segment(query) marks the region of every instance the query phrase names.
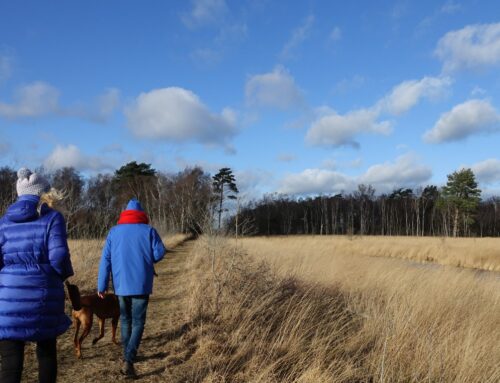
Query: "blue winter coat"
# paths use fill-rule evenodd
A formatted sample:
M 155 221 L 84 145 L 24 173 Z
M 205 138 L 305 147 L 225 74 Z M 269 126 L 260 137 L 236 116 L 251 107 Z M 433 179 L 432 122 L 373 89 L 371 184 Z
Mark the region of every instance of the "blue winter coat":
M 39 215 L 37 208 L 39 196 L 23 195 L 12 205 L 7 210 L 6 214 L 0 220 L 0 339 L 31 341 L 38 341 L 57 337 L 67 330 L 71 322 L 64 312 L 64 303 L 65 297 L 63 281 L 73 274 L 67 242 L 65 222 L 63 216 L 58 212 L 43 205 Z
M 98 276 L 98 291 L 102 292 L 107 290 L 109 281 L 110 273 L 112 273 L 115 294 L 122 296 L 141 295 L 147 295 L 152 293 L 154 270 L 153 265 L 164 257 L 166 250 L 159 235 L 155 229 L 147 224 L 135 223 L 131 224 L 120 224 L 112 228 L 108 235 L 102 254 Z

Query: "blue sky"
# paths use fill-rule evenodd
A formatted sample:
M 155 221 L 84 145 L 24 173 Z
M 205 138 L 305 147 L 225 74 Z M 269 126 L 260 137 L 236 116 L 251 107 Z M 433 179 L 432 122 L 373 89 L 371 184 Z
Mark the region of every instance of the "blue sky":
M 198 164 L 211 173 L 223 166 L 234 168 L 240 187 L 248 197 L 268 192 L 295 194 L 335 193 L 353 190 L 360 183 L 371 184 L 381 193 L 398 186 L 414 188 L 428 184 L 444 184 L 447 175 L 463 166 L 473 167 L 483 191 L 500 194 L 500 6 L 496 0 L 390 1 L 279 1 L 181 0 L 171 1 L 0 2 L 0 165 L 56 168 L 71 165 L 86 175 L 111 171 L 131 160 L 151 163 L 157 170 L 174 171 Z

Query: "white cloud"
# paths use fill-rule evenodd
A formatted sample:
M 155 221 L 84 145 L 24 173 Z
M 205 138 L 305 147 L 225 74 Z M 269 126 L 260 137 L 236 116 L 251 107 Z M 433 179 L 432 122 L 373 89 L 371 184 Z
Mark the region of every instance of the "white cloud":
M 77 170 L 84 171 L 88 170 L 93 171 L 108 170 L 113 169 L 113 166 L 109 165 L 102 159 L 98 157 L 85 155 L 80 150 L 77 146 L 71 144 L 66 146 L 57 145 L 50 155 L 48 156 L 44 162 L 44 166 L 49 170 L 56 170 L 65 167 L 72 167 Z
M 291 195 L 322 194 L 339 193 L 341 192 L 354 189 L 355 183 L 353 179 L 337 171 L 321 169 L 307 169 L 297 174 L 288 174 L 282 181 L 278 192 Z
M 262 195 L 263 189 L 267 187 L 274 182 L 272 173 L 267 170 L 261 169 L 248 169 L 244 170 L 235 171 L 235 178 L 239 192 L 238 196 L 242 203 L 248 202 L 257 198 Z
M 182 15 L 181 18 L 182 22 L 189 28 L 195 28 L 207 25 L 216 24 L 224 17 L 228 10 L 225 0 L 192 0 L 192 8 L 190 12 Z
M 366 133 L 387 135 L 392 132 L 392 123 L 388 121 L 378 121 L 383 114 L 399 115 L 409 111 L 424 98 L 432 100 L 438 99 L 446 94 L 452 83 L 452 79 L 448 77 L 432 77 L 426 76 L 421 79 L 404 81 L 393 88 L 389 93 L 379 100 L 371 107 L 354 110 L 342 115 L 329 108 L 321 108 L 317 110 L 318 116 L 312 123 L 306 135 L 306 142 L 315 146 L 328 146 L 332 147 L 345 146 L 359 147 L 356 137 L 360 134 Z
M 474 99 L 455 106 L 452 110 L 442 114 L 432 129 L 426 132 L 423 137 L 426 142 L 431 143 L 438 143 L 462 140 L 471 135 L 490 133 L 499 130 L 500 126 L 500 116 L 493 106 L 486 100 Z
M 389 192 L 395 188 L 400 187 L 415 187 L 420 186 L 428 182 L 432 175 L 430 167 L 418 163 L 418 158 L 412 154 L 407 154 L 397 158 L 394 162 L 388 162 L 371 166 L 366 172 L 358 176 L 349 176 L 338 171 L 321 169 L 306 169 L 300 173 L 286 175 L 281 182 L 280 192 L 293 195 L 318 194 L 322 193 L 333 194 L 354 191 L 359 184 L 370 184 L 379 192 Z
M 352 111 L 344 115 L 340 115 L 335 111 L 327 108 L 320 111 L 320 116 L 311 125 L 306 135 L 306 142 L 311 145 L 332 147 L 347 146 L 359 147 L 359 143 L 355 139 L 356 136 L 363 133 L 379 134 L 388 135 L 391 131 L 391 125 L 389 121 L 376 122 L 379 112 L 375 109 L 361 109 Z
M 447 77 L 430 77 L 426 76 L 419 80 L 411 80 L 405 81 L 394 87 L 391 92 L 382 100 L 380 106 L 389 113 L 395 115 L 399 115 L 406 112 L 412 108 L 423 98 L 434 100 L 444 95 L 453 82 L 451 78 Z
M 314 15 L 308 15 L 300 26 L 292 32 L 292 34 L 290 38 L 284 46 L 280 54 L 281 58 L 285 59 L 291 57 L 294 50 L 306 40 L 310 33 L 315 21 Z
M 474 164 L 470 167 L 476 176 L 477 180 L 484 183 L 489 184 L 496 183 L 500 182 L 500 160 L 492 158 Z
M 223 146 L 230 149 L 229 140 L 237 133 L 236 124 L 236 115 L 231 109 L 224 109 L 221 114 L 212 113 L 200 100 L 197 95 L 186 89 L 175 87 L 168 87 L 140 94 L 132 105 L 126 108 L 125 112 L 129 128 L 138 136 L 144 138 L 166 140 L 177 142 L 184 142 L 193 141 L 212 146 Z
M 296 84 L 294 79 L 283 66 L 278 66 L 271 72 L 252 76 L 247 80 L 245 88 L 245 95 L 247 105 L 258 107 L 266 107 L 275 108 L 283 110 L 301 105 L 303 101 L 302 93 Z
M 14 103 L 9 104 L 0 102 L 0 116 L 8 118 L 29 117 L 37 117 L 57 112 L 59 108 L 59 91 L 51 85 L 41 81 L 38 81 L 21 87 L 17 90 L 14 96 Z
M 458 30 L 447 32 L 439 41 L 435 53 L 437 57 L 443 61 L 443 66 L 445 71 L 453 71 L 463 69 L 477 69 L 489 66 L 494 66 L 500 64 L 500 23 L 494 23 L 490 24 L 482 24 L 470 25 Z
M 337 26 L 333 28 L 333 29 L 330 33 L 329 37 L 330 41 L 334 41 L 333 42 L 337 41 L 341 39 L 342 35 L 341 29 Z
M 413 154 L 409 153 L 399 157 L 393 162 L 388 162 L 371 166 L 363 175 L 359 177 L 358 183 L 368 184 L 372 185 L 379 191 L 390 191 L 397 187 L 413 187 L 421 185 L 430 179 L 432 175 L 432 171 L 430 167 L 423 165 L 417 163 L 417 157 Z

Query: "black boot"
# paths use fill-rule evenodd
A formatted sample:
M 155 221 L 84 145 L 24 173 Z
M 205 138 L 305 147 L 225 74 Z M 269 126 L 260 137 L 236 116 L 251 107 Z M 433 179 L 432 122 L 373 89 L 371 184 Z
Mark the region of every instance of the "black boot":
M 121 374 L 125 375 L 126 378 L 130 378 L 133 379 L 137 378 L 137 376 L 133 363 L 126 361 L 124 361 L 122 369 L 120 370 Z

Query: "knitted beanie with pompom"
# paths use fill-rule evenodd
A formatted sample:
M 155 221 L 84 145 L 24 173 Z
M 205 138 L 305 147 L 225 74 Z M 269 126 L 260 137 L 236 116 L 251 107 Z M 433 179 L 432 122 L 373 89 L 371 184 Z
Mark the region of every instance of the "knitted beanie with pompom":
M 25 195 L 33 195 L 40 196 L 50 190 L 50 185 L 46 178 L 39 174 L 31 172 L 32 171 L 26 168 L 20 168 L 17 173 L 18 178 L 16 186 L 18 196 Z

